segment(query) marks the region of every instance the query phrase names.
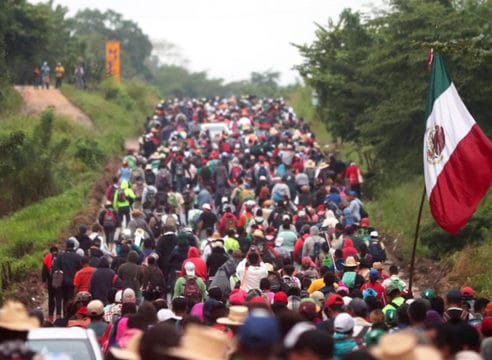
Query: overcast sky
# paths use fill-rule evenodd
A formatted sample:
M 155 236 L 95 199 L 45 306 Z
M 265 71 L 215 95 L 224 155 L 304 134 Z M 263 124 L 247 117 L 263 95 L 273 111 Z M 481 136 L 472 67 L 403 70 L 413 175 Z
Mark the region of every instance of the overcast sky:
M 298 74 L 291 68 L 302 60 L 297 51 L 290 43 L 310 43 L 314 38 L 315 22 L 325 25 L 330 17 L 336 19 L 341 11 L 348 7 L 370 13 L 376 7 L 380 7 L 384 0 L 250 0 L 246 1 L 222 0 L 54 0 L 55 4 L 60 4 L 69 8 L 71 16 L 83 8 L 111 9 L 138 23 L 151 40 L 165 40 L 178 46 L 183 57 L 188 60 L 187 67 L 194 71 L 206 70 L 212 77 L 219 77 L 229 81 L 247 79 L 252 71 L 264 71 L 270 69 L 281 72 L 283 84 L 294 82 Z M 45 2 L 40 0 L 30 0 L 34 2 Z

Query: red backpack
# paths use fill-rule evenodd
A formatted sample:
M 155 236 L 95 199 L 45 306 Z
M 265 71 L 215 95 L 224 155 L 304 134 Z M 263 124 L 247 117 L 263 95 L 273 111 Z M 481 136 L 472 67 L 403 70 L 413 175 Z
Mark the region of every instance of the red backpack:
M 187 302 L 187 303 L 190 307 L 190 308 L 197 303 L 201 302 L 201 291 L 196 278 L 194 277 L 187 277 L 186 280 L 184 287 L 183 295 Z

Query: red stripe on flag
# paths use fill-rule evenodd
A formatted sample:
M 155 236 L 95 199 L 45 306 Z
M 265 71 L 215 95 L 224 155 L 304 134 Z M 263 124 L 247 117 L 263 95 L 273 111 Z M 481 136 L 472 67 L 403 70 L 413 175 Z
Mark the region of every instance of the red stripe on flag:
M 474 212 L 492 184 L 492 143 L 476 123 L 470 131 L 460 142 L 450 157 L 439 176 L 430 196 L 430 206 L 433 217 L 440 226 L 451 234 L 455 234 L 463 227 Z

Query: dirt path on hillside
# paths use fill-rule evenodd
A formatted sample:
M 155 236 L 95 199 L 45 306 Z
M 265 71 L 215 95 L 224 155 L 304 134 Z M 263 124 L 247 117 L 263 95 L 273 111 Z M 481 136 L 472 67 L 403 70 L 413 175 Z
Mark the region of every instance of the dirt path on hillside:
M 58 89 L 50 88 L 49 90 L 41 89 L 42 88 L 36 89 L 32 86 L 15 86 L 15 89 L 22 95 L 24 102 L 23 111 L 28 114 L 33 114 L 37 115 L 49 107 L 53 107 L 56 114 L 66 117 L 78 123 L 90 127 L 94 126 L 91 119 L 77 107 L 68 100 Z

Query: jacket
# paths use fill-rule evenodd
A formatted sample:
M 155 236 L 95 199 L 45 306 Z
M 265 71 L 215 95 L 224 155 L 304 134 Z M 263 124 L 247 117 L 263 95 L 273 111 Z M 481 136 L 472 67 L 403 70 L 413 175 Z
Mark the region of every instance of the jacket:
M 200 254 L 198 248 L 197 248 L 193 246 L 188 249 L 188 252 L 187 257 L 183 262 L 181 268 L 181 273 L 185 275 L 184 266 L 186 262 L 192 262 L 195 266 L 195 272 L 196 276 L 200 277 L 205 282 L 208 276 L 208 271 L 206 262 L 202 259 L 201 260 Z
M 135 200 L 136 196 L 133 191 L 129 186 L 128 181 L 124 180 L 123 180 L 120 185 L 120 189 L 124 192 L 125 196 L 125 200 L 121 201 L 118 198 L 118 194 L 119 192 L 117 188 L 114 192 L 113 203 L 113 207 L 117 212 L 119 208 L 128 207 L 129 207 L 134 200 Z
M 108 295 L 109 291 L 113 288 L 121 288 L 122 286 L 121 281 L 113 270 L 109 268 L 109 264 L 107 259 L 103 257 L 100 262 L 99 265 L 93 273 L 91 279 L 89 286 L 89 291 L 92 295 L 92 300 L 101 300 L 105 305 L 109 303 L 108 299 Z
M 81 269 L 81 263 L 80 265 L 81 256 L 72 249 L 68 249 L 64 252 L 60 253 L 57 257 L 55 262 L 53 266 L 53 271 L 59 270 L 63 270 L 63 286 L 73 286 L 73 282 L 74 278 L 76 272 Z
M 137 265 L 138 258 L 138 254 L 135 250 L 131 250 L 128 255 L 128 260 L 118 268 L 118 275 L 122 282 L 125 288 L 129 287 L 133 289 L 137 293 L 140 289 L 143 282 L 143 270 L 141 266 Z

